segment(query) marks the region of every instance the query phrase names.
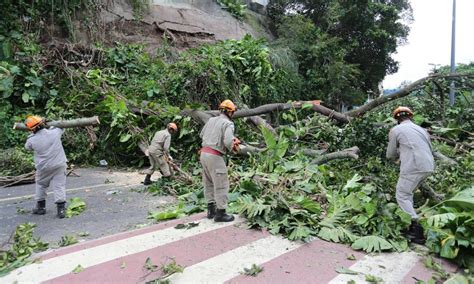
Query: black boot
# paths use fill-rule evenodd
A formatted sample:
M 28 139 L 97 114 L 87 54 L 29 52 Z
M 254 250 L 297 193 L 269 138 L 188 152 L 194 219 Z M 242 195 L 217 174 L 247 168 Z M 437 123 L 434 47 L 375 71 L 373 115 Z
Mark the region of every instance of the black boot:
M 152 184 L 151 177 L 151 175 L 147 174 L 143 183 L 144 185 L 148 185 Z
M 59 202 L 61 203 L 57 203 L 57 217 L 60 218 L 65 218 L 66 210 L 66 202 Z
M 214 218 L 216 214 L 216 203 L 214 202 L 210 202 L 212 203 L 208 203 L 207 210 L 208 210 L 207 213 L 207 218 L 210 219 Z
M 234 220 L 234 217 L 235 216 L 226 214 L 226 210 L 224 209 L 217 209 L 216 214 L 214 217 L 214 221 L 217 222 L 230 222 Z
M 36 207 L 32 210 L 32 214 L 41 215 L 45 215 L 46 213 L 45 204 L 46 206 L 46 201 L 44 200 L 39 200 L 41 201 L 37 201 Z
M 423 244 L 425 243 L 425 239 L 423 231 L 423 227 L 415 220 L 412 220 L 412 222 L 406 235 L 407 239 L 411 242 L 419 244 Z

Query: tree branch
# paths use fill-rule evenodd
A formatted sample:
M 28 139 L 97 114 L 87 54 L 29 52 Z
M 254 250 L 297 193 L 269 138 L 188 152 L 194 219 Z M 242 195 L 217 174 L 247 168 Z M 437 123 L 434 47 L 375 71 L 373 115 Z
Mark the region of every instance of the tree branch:
M 449 78 L 474 77 L 474 75 L 468 74 L 454 74 L 446 75 L 438 74 L 435 74 L 422 78 L 395 92 L 389 95 L 385 95 L 381 96 L 358 108 L 347 112 L 344 114 L 352 117 L 356 117 L 364 115 L 367 112 L 378 106 L 393 100 L 398 99 L 404 97 L 408 95 L 412 92 L 422 87 L 423 84 L 427 81 L 436 78 Z

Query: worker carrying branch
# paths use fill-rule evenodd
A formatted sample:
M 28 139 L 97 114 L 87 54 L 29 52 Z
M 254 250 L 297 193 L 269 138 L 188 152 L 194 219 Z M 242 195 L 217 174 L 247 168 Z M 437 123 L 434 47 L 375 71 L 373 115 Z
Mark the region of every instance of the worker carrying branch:
M 407 238 L 413 242 L 422 244 L 425 240 L 422 227 L 418 222 L 418 217 L 413 205 L 413 192 L 434 170 L 434 158 L 432 152 L 432 147 L 429 135 L 426 130 L 412 122 L 413 112 L 407 107 L 398 107 L 392 114 L 399 124 L 392 128 L 389 133 L 389 140 L 386 153 L 386 157 L 393 160 L 400 159 L 400 174 L 396 189 L 396 199 L 398 204 L 402 210 L 411 215 L 412 222 L 407 233 Z
M 160 169 L 162 176 L 162 180 L 167 180 L 171 179 L 172 175 L 172 170 L 169 165 L 168 160 L 173 160 L 169 153 L 170 146 L 171 142 L 171 135 L 178 133 L 178 126 L 172 122 L 168 124 L 166 129 L 156 132 L 152 140 L 148 149 L 148 155 L 150 163 L 150 167 L 145 171 L 146 176 L 143 184 L 148 185 L 152 184 L 151 177 L 157 167 Z
M 33 133 L 28 136 L 25 146 L 26 150 L 34 151 L 34 159 L 36 171 L 35 177 L 36 187 L 35 199 L 36 205 L 32 212 L 33 214 L 42 215 L 46 214 L 46 199 L 47 195 L 46 191 L 48 187 L 53 189 L 54 196 L 54 200 L 57 206 L 57 216 L 64 219 L 66 211 L 66 194 L 65 190 L 66 184 L 66 170 L 67 162 L 61 139 L 64 129 L 52 127 L 48 129 L 45 126 L 45 120 L 39 116 L 28 116 L 25 122 L 26 127 Z
M 203 168 L 202 173 L 202 178 L 204 189 L 204 194 L 208 204 L 207 218 L 212 219 L 217 222 L 229 222 L 234 220 L 234 216 L 226 213 L 229 187 L 229 182 L 226 164 L 224 160 L 223 155 L 230 151 L 239 152 L 240 141 L 234 135 L 234 125 L 232 118 L 237 108 L 233 102 L 229 100 L 224 100 L 219 106 L 220 116 L 210 118 L 204 126 L 200 134 L 202 141 L 202 148 L 200 152 L 200 161 Z

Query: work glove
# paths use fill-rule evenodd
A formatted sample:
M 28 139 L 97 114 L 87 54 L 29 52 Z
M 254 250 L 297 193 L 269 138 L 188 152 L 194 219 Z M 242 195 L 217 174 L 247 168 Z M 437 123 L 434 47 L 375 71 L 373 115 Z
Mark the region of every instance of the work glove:
M 240 147 L 239 147 L 241 142 L 240 141 L 238 138 L 233 138 L 232 145 L 232 149 L 234 152 L 238 152 L 240 151 Z

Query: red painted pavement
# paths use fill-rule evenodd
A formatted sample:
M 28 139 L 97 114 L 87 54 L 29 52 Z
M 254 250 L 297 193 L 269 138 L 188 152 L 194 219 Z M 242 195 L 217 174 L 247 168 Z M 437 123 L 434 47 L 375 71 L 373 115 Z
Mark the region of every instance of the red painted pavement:
M 343 267 L 348 268 L 359 260 L 363 259 L 364 254 L 353 250 L 345 245 L 327 242 L 320 240 L 316 240 L 297 249 L 282 255 L 267 262 L 262 265 L 264 270 L 255 277 L 242 275 L 229 280 L 225 283 L 313 283 L 326 283 L 338 275 L 335 269 L 339 267 Z M 346 258 L 352 254 L 355 256 L 357 260 L 351 261 Z
M 270 235 L 262 231 L 244 229 L 233 226 L 229 226 L 204 233 L 146 251 L 130 255 L 101 264 L 90 267 L 77 274 L 72 273 L 50 280 L 45 283 L 123 283 L 133 283 L 149 281 L 155 279 L 161 275 L 160 271 L 149 274 L 143 267 L 147 258 L 150 257 L 153 263 L 159 267 L 171 257 L 175 257 L 176 263 L 185 267 L 195 264 Z M 122 262 L 126 268 L 121 269 Z
M 126 232 L 121 233 L 114 235 L 101 238 L 94 240 L 88 241 L 64 248 L 45 253 L 44 255 L 39 255 L 42 260 L 46 260 L 55 257 L 90 248 L 109 243 L 120 240 L 125 239 L 136 236 L 176 226 L 177 224 L 193 222 L 202 219 L 206 216 L 206 212 L 193 215 L 178 219 L 164 222 L 144 228 Z

